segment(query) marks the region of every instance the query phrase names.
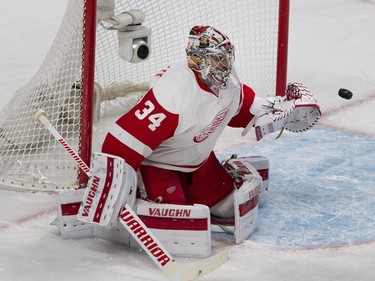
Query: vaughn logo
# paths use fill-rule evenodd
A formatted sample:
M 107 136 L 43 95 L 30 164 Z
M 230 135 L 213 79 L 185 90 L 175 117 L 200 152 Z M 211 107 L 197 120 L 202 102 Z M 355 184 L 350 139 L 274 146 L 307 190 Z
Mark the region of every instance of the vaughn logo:
M 230 106 L 229 106 L 223 110 L 216 115 L 213 121 L 196 136 L 194 137 L 193 141 L 197 143 L 201 142 L 208 138 L 211 133 L 212 133 L 220 126 L 227 115 L 230 108 Z
M 96 176 L 94 176 L 88 192 L 88 194 L 84 203 L 83 206 L 82 216 L 86 217 L 89 216 L 90 210 L 94 200 L 95 195 L 98 189 L 98 187 L 100 180 L 101 179 Z
M 159 217 L 178 217 L 189 218 L 191 215 L 191 210 L 183 209 L 178 209 L 170 208 L 172 209 L 164 208 L 149 208 L 149 214 L 150 216 Z

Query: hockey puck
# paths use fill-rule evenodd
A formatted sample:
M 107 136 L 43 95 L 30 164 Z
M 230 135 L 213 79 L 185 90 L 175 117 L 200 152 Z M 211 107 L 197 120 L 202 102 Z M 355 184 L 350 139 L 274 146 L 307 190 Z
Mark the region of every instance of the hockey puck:
M 340 88 L 338 92 L 338 94 L 341 98 L 349 100 L 352 98 L 353 94 L 352 92 L 346 89 L 342 88 Z

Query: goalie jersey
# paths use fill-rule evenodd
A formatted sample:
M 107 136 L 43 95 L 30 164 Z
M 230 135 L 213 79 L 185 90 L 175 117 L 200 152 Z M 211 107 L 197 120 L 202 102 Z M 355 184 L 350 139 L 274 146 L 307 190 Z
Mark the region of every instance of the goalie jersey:
M 251 88 L 243 84 L 231 80 L 226 89 L 221 89 L 216 93 L 203 83 L 198 74 L 187 66 L 186 59 L 173 65 L 155 76 L 151 84 L 151 88 L 135 106 L 116 121 L 114 125 L 110 127 L 102 148 L 103 152 L 119 156 L 125 159 L 127 163 L 137 170 L 141 164 L 153 166 L 171 170 L 190 172 L 199 168 L 205 161 L 212 151 L 218 138 L 227 125 L 234 127 L 245 127 L 254 117 L 249 110 L 255 98 L 255 94 Z

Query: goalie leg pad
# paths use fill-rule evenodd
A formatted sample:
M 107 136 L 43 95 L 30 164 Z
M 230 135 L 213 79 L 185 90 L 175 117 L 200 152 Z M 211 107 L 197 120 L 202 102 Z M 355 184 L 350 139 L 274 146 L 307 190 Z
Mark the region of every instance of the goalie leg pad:
M 190 205 L 165 204 L 146 201 L 138 198 L 135 207 L 136 213 L 146 226 L 151 230 L 153 235 L 159 240 L 169 253 L 176 256 L 199 257 L 206 257 L 211 255 L 211 231 L 210 226 L 211 224 L 209 210 L 208 206 L 196 204 L 192 206 Z M 110 228 L 95 224 L 94 227 L 94 236 L 99 238 L 118 243 L 124 244 L 136 249 L 141 249 L 140 245 L 124 227 L 118 220 L 117 225 Z
M 102 153 L 93 153 L 90 176 L 81 207 L 78 213 L 78 219 L 83 222 L 88 223 L 93 223 L 111 228 L 117 224 L 119 214 L 122 207 L 127 203 L 130 207 L 134 207 L 136 191 L 136 173 L 133 168 L 126 163 L 124 159 L 116 156 Z
M 236 243 L 241 243 L 250 236 L 257 226 L 258 215 L 259 195 L 261 189 L 263 192 L 263 199 L 268 188 L 268 173 L 269 163 L 267 158 L 258 156 L 237 158 L 235 155 L 229 160 L 225 161 L 223 165 L 229 174 L 233 177 L 235 184 L 235 188 L 233 194 L 229 196 L 211 208 L 211 213 L 213 216 L 213 222 L 225 231 L 234 233 Z M 234 220 L 230 218 L 234 216 Z M 261 172 L 262 176 L 258 173 Z
M 226 232 L 234 233 L 236 243 L 239 244 L 241 243 L 250 236 L 257 226 L 258 216 L 258 196 L 261 183 L 260 178 L 256 176 L 243 181 L 242 185 L 229 196 L 222 201 L 211 208 L 212 220 L 213 224 L 218 226 Z M 230 216 L 234 213 L 234 219 Z
M 258 196 L 261 180 L 257 177 L 252 178 L 252 179 L 245 181 L 239 189 L 234 191 L 234 199 L 235 227 L 234 231 L 235 241 L 237 244 L 241 243 L 250 236 L 257 226 L 258 216 Z
M 170 254 L 178 256 L 201 257 L 206 257 L 211 255 L 211 245 L 210 212 L 207 206 L 198 204 L 192 205 L 187 205 L 165 204 L 150 202 L 138 199 L 136 206 L 136 213 L 157 238 L 164 246 Z M 140 247 L 131 242 L 130 246 Z
M 77 217 L 77 214 L 82 201 L 85 190 L 83 189 L 76 190 L 63 190 L 59 192 L 58 199 L 57 225 L 57 226 L 63 238 L 73 238 L 71 239 L 80 238 L 85 238 L 92 237 L 94 229 L 92 224 L 79 221 Z
M 269 183 L 268 180 L 269 162 L 266 157 L 258 156 L 249 156 L 251 157 L 232 158 L 225 163 L 225 167 L 229 170 L 241 185 L 238 189 L 234 191 L 234 201 L 235 225 L 234 234 L 236 243 L 241 243 L 250 236 L 257 227 L 258 215 L 258 208 L 259 202 L 265 203 L 267 199 L 268 187 Z

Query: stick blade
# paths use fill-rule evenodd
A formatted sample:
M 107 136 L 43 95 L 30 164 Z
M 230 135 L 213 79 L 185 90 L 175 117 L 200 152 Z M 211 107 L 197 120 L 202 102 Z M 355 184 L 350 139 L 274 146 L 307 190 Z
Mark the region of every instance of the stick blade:
M 196 263 L 187 265 L 180 266 L 177 273 L 176 270 L 174 276 L 171 274 L 169 279 L 173 281 L 187 281 L 194 280 L 203 276 L 211 272 L 219 267 L 229 260 L 230 256 L 229 250 L 224 250 L 206 259 Z

